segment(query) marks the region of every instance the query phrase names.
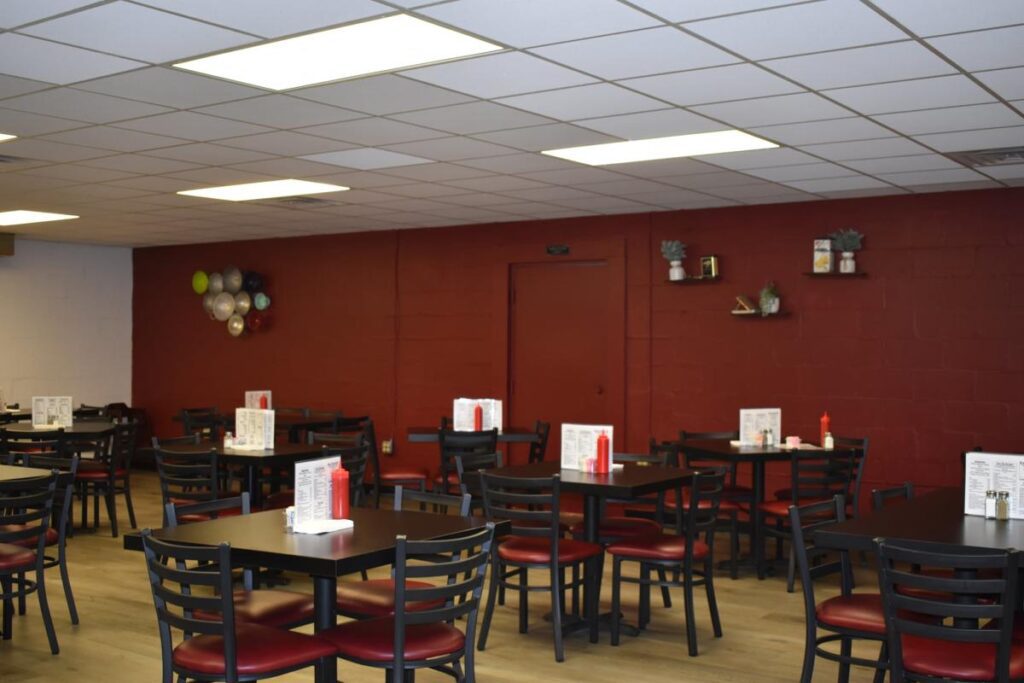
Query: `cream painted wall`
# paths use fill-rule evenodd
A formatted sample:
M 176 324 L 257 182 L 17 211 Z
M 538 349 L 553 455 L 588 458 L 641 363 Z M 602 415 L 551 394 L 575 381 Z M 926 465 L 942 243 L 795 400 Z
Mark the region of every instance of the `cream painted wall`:
M 71 395 L 76 406 L 82 403 L 93 405 L 120 401 L 131 403 L 132 296 L 132 252 L 130 248 L 94 246 L 17 239 L 13 257 L 0 257 L 0 388 L 6 401 L 27 404 L 33 395 Z

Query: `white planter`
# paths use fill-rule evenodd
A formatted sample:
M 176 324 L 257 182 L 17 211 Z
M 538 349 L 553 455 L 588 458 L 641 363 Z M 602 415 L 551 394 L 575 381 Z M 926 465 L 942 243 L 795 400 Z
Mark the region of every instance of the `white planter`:
M 854 252 L 850 251 L 841 252 L 841 259 L 839 265 L 839 272 L 843 274 L 852 274 L 856 272 L 856 263 L 854 257 Z
M 669 277 L 670 281 L 679 281 L 685 279 L 686 275 L 684 269 L 680 260 L 674 260 L 670 262 Z

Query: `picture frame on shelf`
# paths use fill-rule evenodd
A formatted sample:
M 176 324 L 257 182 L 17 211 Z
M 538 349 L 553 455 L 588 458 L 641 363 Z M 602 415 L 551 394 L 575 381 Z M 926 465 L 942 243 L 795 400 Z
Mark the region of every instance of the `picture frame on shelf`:
M 701 274 L 700 277 L 710 279 L 717 278 L 719 275 L 719 270 L 718 257 L 715 255 L 709 255 L 700 257 Z

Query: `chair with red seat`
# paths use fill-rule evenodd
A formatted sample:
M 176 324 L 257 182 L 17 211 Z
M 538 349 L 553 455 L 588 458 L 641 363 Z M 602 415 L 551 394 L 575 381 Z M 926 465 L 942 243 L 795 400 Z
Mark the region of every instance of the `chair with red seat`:
M 438 433 L 438 438 L 440 457 L 440 470 L 434 481 L 434 491 L 444 493 L 459 494 L 459 482 L 455 460 L 456 456 L 498 452 L 498 432 L 497 428 L 483 431 L 456 431 L 451 429 L 441 428 Z
M 806 631 L 801 683 L 811 683 L 816 657 L 839 662 L 839 681 L 849 680 L 850 664 L 876 668 L 875 683 L 883 683 L 888 663 L 885 627 L 881 597 L 878 593 L 854 593 L 852 589 L 852 570 L 847 551 L 840 551 L 837 558 L 831 555 L 837 552 L 809 545 L 810 533 L 815 528 L 846 521 L 846 504 L 842 495 L 836 495 L 833 499 L 801 506 L 791 506 L 789 510 L 790 524 L 793 531 L 793 547 L 800 576 L 804 601 Z M 816 604 L 814 581 L 835 574 L 839 574 L 841 593 Z M 879 659 L 871 660 L 852 656 L 853 641 L 875 642 L 880 646 Z M 840 651 L 836 653 L 822 646 L 839 641 Z
M 485 648 L 499 586 L 519 593 L 519 631 L 526 634 L 528 626 L 528 592 L 543 591 L 549 593 L 556 662 L 564 661 L 562 597 L 567 589 L 573 589 L 583 584 L 587 600 L 584 609 L 589 626 L 591 642 L 598 642 L 597 616 L 604 548 L 599 544 L 579 540 L 563 539 L 559 521 L 560 478 L 557 474 L 551 477 L 526 478 L 503 476 L 484 471 L 480 474 L 486 519 L 491 520 L 511 520 L 511 531 L 498 544 L 492 555 L 492 574 L 485 613 L 477 646 L 482 652 Z M 547 570 L 550 584 L 530 586 L 528 572 L 532 570 Z M 583 565 L 583 580 L 565 581 L 565 570 Z M 516 584 L 510 580 L 513 576 L 519 577 Z
M 90 494 L 94 497 L 94 521 L 98 521 L 98 502 L 100 497 L 104 497 L 113 538 L 118 535 L 118 526 L 116 510 L 116 498 L 118 494 L 124 495 L 130 523 L 132 529 L 137 528 L 130 487 L 130 473 L 131 463 L 134 456 L 137 424 L 130 422 L 115 425 L 109 449 L 106 453 L 99 454 L 94 458 L 82 461 L 76 480 L 82 500 L 83 510 L 88 508 L 87 501 Z
M 489 522 L 484 529 L 450 539 L 430 541 L 409 541 L 403 536 L 396 537 L 396 557 L 394 565 L 394 615 L 346 623 L 319 633 L 321 637 L 334 644 L 338 657 L 364 665 L 386 669 L 388 681 L 410 680 L 417 669 L 429 668 L 447 673 L 458 681 L 475 682 L 473 642 L 483 585 L 494 536 L 494 524 Z M 465 617 L 465 632 L 461 631 L 453 624 Z M 436 603 L 431 609 L 419 609 L 423 603 Z M 430 587 L 412 587 L 422 580 Z
M 713 554 L 714 532 L 725 475 L 725 470 L 708 470 L 695 473 L 689 491 L 690 508 L 685 517 L 677 507 L 677 534 L 663 535 L 624 540 L 610 545 L 605 549 L 613 558 L 612 591 L 612 622 L 611 639 L 612 645 L 618 645 L 621 626 L 621 584 L 625 582 L 640 584 L 638 626 L 643 629 L 649 620 L 650 586 L 659 586 L 666 589 L 670 586 L 683 587 L 688 649 L 690 656 L 697 656 L 697 645 L 693 588 L 704 584 L 715 637 L 722 637 L 722 631 L 713 582 L 714 568 Z M 626 561 L 638 562 L 641 572 L 638 578 L 623 576 L 622 563 Z M 651 579 L 651 571 L 658 571 L 658 579 Z M 667 572 L 672 572 L 674 578 L 666 579 Z
M 149 579 L 156 609 L 162 651 L 162 681 L 172 683 L 175 676 L 203 681 L 249 681 L 272 677 L 311 666 L 316 668 L 318 680 L 323 680 L 323 670 L 336 651 L 330 643 L 316 636 L 243 621 L 236 619 L 229 544 L 223 543 L 216 547 L 181 546 L 154 539 L 147 528 L 142 534 Z M 182 631 L 186 639 L 174 645 L 173 631 Z M 201 612 L 205 618 L 197 618 L 195 612 Z
M 36 592 L 51 652 L 58 655 L 59 647 L 47 599 L 44 572 L 46 533 L 49 527 L 59 473 L 54 472 L 46 476 L 0 482 L 0 600 L 3 604 L 2 631 L 4 640 L 12 639 L 14 599 Z M 34 580 L 27 579 L 24 575 L 34 571 Z
M 220 496 L 220 476 L 217 451 L 212 448 L 207 451 L 175 451 L 156 447 L 154 454 L 160 485 L 163 509 L 167 504 L 186 505 L 215 500 Z M 209 519 L 208 515 L 198 513 L 186 516 L 178 514 L 178 522 L 202 521 Z M 167 520 L 165 511 L 164 523 L 166 526 Z
M 869 437 L 849 437 L 837 436 L 833 439 L 835 448 L 845 448 L 854 450 L 854 470 L 848 490 L 845 495 L 848 506 L 847 513 L 848 518 L 858 518 L 860 510 L 860 500 L 863 475 L 866 465 L 869 446 Z M 780 500 L 792 500 L 792 491 L 791 487 L 775 490 L 774 497 Z M 801 504 L 814 501 L 804 500 Z
M 1004 683 L 1024 679 L 1024 640 L 1015 624 L 1015 613 L 1020 603 L 1018 588 L 1020 560 L 1019 551 L 880 539 L 876 542 L 881 597 L 891 659 L 891 680 L 895 683 L 907 681 L 979 681 Z M 905 568 L 909 566 L 923 565 L 944 570 L 944 576 L 915 573 Z

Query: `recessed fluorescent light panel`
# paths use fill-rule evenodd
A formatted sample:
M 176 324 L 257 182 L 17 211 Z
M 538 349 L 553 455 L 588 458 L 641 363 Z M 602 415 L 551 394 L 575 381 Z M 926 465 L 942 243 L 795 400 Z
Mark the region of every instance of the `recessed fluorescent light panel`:
M 481 54 L 504 49 L 499 46 L 423 20 L 402 14 L 354 24 L 175 64 L 179 68 L 274 90 L 282 90 Z
M 727 130 L 715 132 L 664 137 L 575 147 L 543 151 L 544 154 L 594 166 L 716 154 L 741 151 L 775 148 L 779 145 L 737 130 Z
M 9 226 L 34 223 L 75 219 L 80 218 L 76 215 L 71 215 L 24 210 L 11 210 L 13 211 L 0 212 L 0 226 Z
M 345 191 L 350 188 L 337 185 L 292 179 L 278 180 L 204 188 L 176 192 L 180 195 L 192 196 L 230 201 L 244 201 Z
M 3 142 L 8 140 L 15 139 L 17 136 L 10 134 L 0 133 L 0 142 Z

